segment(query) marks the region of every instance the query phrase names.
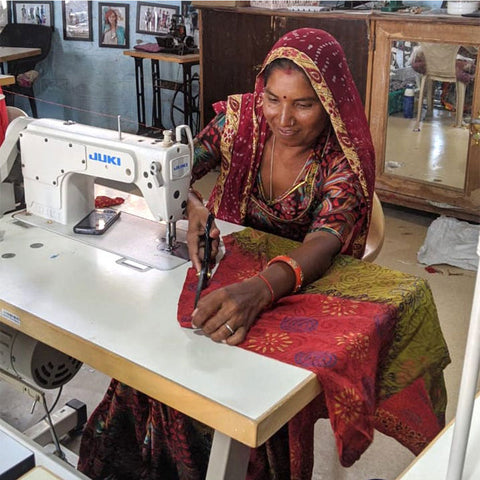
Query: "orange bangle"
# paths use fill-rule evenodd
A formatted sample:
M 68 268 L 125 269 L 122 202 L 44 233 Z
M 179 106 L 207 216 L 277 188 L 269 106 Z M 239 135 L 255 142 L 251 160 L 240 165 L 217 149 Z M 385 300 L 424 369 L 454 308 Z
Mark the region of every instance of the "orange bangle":
M 271 300 L 267 308 L 271 307 L 275 301 L 275 295 L 272 287 L 269 281 L 260 273 L 256 275 L 259 278 L 265 283 L 269 290 L 271 295 Z
M 295 275 L 295 282 L 296 280 L 295 286 L 293 290 L 293 294 L 297 292 L 301 289 L 303 284 L 304 278 L 303 272 L 299 264 L 292 258 L 288 256 L 284 255 L 279 256 L 275 257 L 268 262 L 267 266 L 277 262 L 281 262 L 287 264 L 293 271 Z

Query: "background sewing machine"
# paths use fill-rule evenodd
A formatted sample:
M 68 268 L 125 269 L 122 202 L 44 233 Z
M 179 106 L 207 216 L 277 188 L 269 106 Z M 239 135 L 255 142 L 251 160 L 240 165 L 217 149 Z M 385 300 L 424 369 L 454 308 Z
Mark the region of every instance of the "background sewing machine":
M 5 140 L 0 149 L 0 182 L 0 215 L 14 208 L 16 200 L 13 183 L 18 183 L 18 165 L 20 161 L 25 200 L 26 210 L 15 214 L 15 218 L 121 255 L 125 265 L 141 269 L 155 268 L 167 270 L 186 262 L 188 258 L 185 241 L 177 240 L 177 222 L 185 217 L 193 154 L 193 140 L 189 126 L 183 125 L 176 128 L 174 142 L 171 131 L 164 131 L 164 138 L 160 140 L 78 124 L 68 121 L 19 117 L 9 124 Z M 97 178 L 132 184 L 139 188 L 157 223 L 125 213 L 106 234 L 101 236 L 73 234 L 73 226 L 94 208 L 94 185 Z M 180 141 L 183 131 L 187 136 L 188 145 Z

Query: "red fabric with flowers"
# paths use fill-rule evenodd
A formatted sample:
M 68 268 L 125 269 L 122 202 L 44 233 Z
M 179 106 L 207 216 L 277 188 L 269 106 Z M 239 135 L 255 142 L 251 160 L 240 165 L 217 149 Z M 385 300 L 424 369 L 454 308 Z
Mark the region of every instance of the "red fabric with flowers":
M 401 378 L 402 372 L 398 372 L 398 383 L 406 383 L 394 394 L 381 398 L 381 369 L 388 357 L 401 316 L 400 305 L 386 301 L 369 301 L 367 293 L 360 299 L 350 293 L 342 297 L 332 284 L 331 293 L 319 293 L 315 283 L 308 292 L 283 298 L 272 309 L 265 311 L 251 329 L 240 347 L 280 361 L 308 369 L 316 374 L 323 391 L 323 396 L 310 404 L 289 422 L 290 454 L 292 478 L 302 478 L 302 471 L 307 471 L 313 464 L 313 426 L 316 420 L 328 413 L 336 439 L 340 460 L 347 467 L 356 461 L 372 441 L 375 427 L 390 435 L 418 454 L 443 426 L 443 420 L 436 415 L 423 378 Z M 243 233 L 224 236 L 225 254 L 205 293 L 252 276 L 264 268 L 269 256 L 269 247 L 257 250 L 245 239 L 256 232 L 246 229 Z M 179 301 L 178 320 L 183 327 L 191 328 L 191 315 L 198 278 L 193 267 L 189 272 Z M 367 270 L 369 264 L 351 259 L 358 266 L 364 265 Z M 275 236 L 259 233 L 261 237 L 269 237 L 274 244 Z M 389 287 L 402 288 L 400 282 Z M 384 268 L 384 277 L 388 277 L 388 271 Z M 335 270 L 330 281 L 335 282 Z

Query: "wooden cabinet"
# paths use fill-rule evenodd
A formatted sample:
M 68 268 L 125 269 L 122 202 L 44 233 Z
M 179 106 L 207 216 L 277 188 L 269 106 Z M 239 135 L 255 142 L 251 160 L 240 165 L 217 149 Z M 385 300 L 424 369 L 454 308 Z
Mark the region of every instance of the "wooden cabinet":
M 480 222 L 480 78 L 478 64 L 478 52 L 480 44 L 480 24 L 478 20 L 446 15 L 436 19 L 414 18 L 408 21 L 398 16 L 371 18 L 375 37 L 371 83 L 372 98 L 369 117 L 376 153 L 377 174 L 376 179 L 376 191 L 382 201 L 468 220 Z M 453 72 L 453 81 L 432 81 L 432 94 L 433 108 L 426 109 L 428 102 L 420 103 L 419 95 L 422 75 L 431 71 L 426 56 L 422 53 L 433 48 L 443 50 L 443 67 L 447 67 L 450 61 Z M 407 81 L 416 93 L 413 118 L 405 118 L 401 105 L 402 86 Z M 457 89 L 454 81 L 461 78 L 466 81 L 465 105 L 461 125 L 456 124 L 455 110 Z M 452 59 L 448 61 L 447 52 L 453 49 L 454 53 Z M 420 121 L 417 126 L 416 116 L 420 112 Z M 393 105 L 399 99 L 399 105 Z
M 200 107 L 203 118 L 202 124 L 205 125 L 213 116 L 212 104 L 217 101 L 226 99 L 227 95 L 253 91 L 255 78 L 266 55 L 275 42 L 286 32 L 303 27 L 311 27 L 325 30 L 332 34 L 343 47 L 354 79 L 362 99 L 366 99 L 369 40 L 369 28 L 368 15 L 364 14 L 349 15 L 344 13 L 329 12 L 317 14 L 309 14 L 285 11 L 273 11 L 253 7 L 239 8 L 210 8 L 199 8 L 200 16 L 201 93 Z

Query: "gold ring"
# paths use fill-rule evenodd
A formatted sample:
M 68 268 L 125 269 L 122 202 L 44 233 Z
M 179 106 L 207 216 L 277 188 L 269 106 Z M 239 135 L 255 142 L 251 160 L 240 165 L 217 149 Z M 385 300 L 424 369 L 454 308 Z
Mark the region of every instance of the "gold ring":
M 224 325 L 230 333 L 230 335 L 234 335 L 235 333 L 235 331 L 231 328 L 229 324 L 225 322 Z

